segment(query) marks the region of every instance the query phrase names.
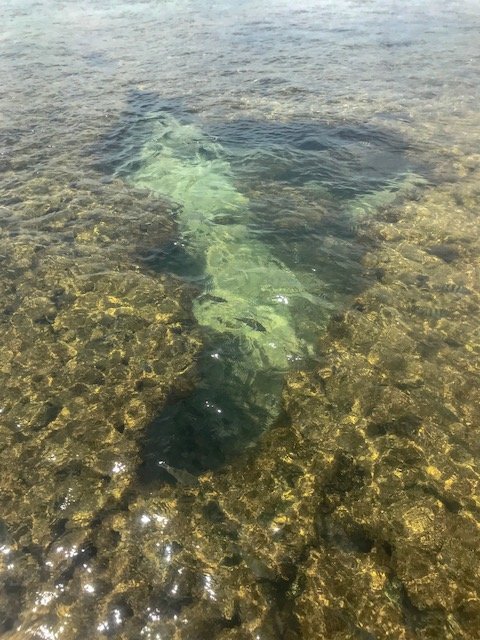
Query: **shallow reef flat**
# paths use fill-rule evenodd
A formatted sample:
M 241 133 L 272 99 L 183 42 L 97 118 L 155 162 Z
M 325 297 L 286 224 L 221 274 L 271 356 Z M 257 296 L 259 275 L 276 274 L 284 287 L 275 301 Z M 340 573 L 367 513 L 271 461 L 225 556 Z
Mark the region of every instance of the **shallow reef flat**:
M 479 258 L 478 219 L 480 164 L 478 156 L 457 156 L 452 181 L 390 198 L 371 212 L 369 223 L 354 231 L 367 240 L 361 264 L 370 283 L 345 310 L 333 315 L 325 332 L 317 337 L 317 361 L 310 369 L 289 373 L 284 389 L 282 417 L 251 447 L 225 468 L 193 478 L 181 473 L 160 485 L 141 485 L 137 473 L 141 432 L 171 394 L 186 394 L 195 380 L 195 357 L 201 347 L 189 310 L 190 293 L 172 277 L 151 273 L 123 249 L 115 252 L 119 270 L 112 270 L 113 254 L 103 251 L 100 231 L 86 230 L 76 244 L 80 253 L 83 241 L 109 272 L 82 272 L 81 259 L 66 250 L 36 249 L 29 238 L 15 237 L 2 251 L 12 272 L 3 277 L 1 367 L 3 389 L 2 438 L 9 445 L 2 450 L 2 569 L 6 574 L 0 600 L 5 638 L 135 638 L 244 640 L 381 638 L 421 640 L 475 638 L 480 627 L 479 479 Z

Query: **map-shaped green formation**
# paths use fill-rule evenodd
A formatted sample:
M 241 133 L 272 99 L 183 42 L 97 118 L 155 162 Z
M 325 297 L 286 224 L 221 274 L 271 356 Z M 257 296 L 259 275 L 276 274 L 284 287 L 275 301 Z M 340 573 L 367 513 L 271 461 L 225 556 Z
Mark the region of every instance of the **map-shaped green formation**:
M 221 146 L 207 139 L 195 125 L 180 123 L 171 116 L 165 116 L 157 124 L 149 141 L 142 150 L 140 168 L 130 177 L 134 183 L 171 199 L 180 205 L 178 220 L 182 239 L 188 252 L 203 262 L 207 291 L 197 299 L 194 305 L 194 314 L 200 325 L 217 333 L 228 334 L 239 343 L 239 357 L 231 376 L 244 380 L 246 370 L 258 373 L 272 372 L 272 389 L 263 399 L 262 403 L 269 413 L 277 410 L 279 386 L 277 374 L 290 370 L 292 361 L 303 357 L 307 352 L 307 347 L 297 336 L 292 319 L 291 306 L 300 300 L 314 300 L 293 272 L 273 256 L 267 245 L 255 238 L 247 226 L 249 216 L 248 199 L 235 188 L 228 162 L 223 159 Z

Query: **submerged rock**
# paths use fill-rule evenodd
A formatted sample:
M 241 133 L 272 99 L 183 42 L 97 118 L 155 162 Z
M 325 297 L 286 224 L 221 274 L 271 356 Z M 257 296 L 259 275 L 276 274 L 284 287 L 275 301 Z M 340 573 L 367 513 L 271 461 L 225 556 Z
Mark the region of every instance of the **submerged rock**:
M 480 624 L 479 486 L 478 313 L 477 173 L 468 172 L 469 178 L 394 202 L 395 234 L 389 233 L 392 216 L 375 210 L 364 232 L 370 239 L 362 260 L 370 282 L 349 307 L 332 317 L 326 332 L 317 336 L 316 360 L 310 368 L 289 373 L 283 395 L 283 414 L 258 442 L 216 473 L 203 473 L 193 482 L 142 485 L 138 482 L 139 444 L 145 427 L 173 396 L 189 393 L 201 344 L 194 329 L 185 285 L 133 259 L 130 247 L 105 253 L 101 235 L 86 232 L 73 246 L 38 247 L 29 238 L 4 235 L 1 242 L 7 266 L 1 277 L 3 337 L 0 346 L 2 464 L 0 541 L 2 581 L 0 604 L 2 631 L 6 638 L 157 638 L 177 640 L 208 637 L 216 640 L 389 638 L 396 639 L 476 638 Z M 428 251 L 428 247 L 446 243 L 462 245 L 457 259 L 448 263 Z M 411 312 L 436 306 L 450 311 L 442 317 Z M 213 292 L 209 303 L 220 308 L 226 298 Z M 460 293 L 444 283 L 456 283 L 469 293 Z
M 1 508 L 10 541 L 4 548 L 5 567 L 0 602 L 0 618 L 5 632 L 17 626 L 22 606 L 27 632 L 33 635 L 37 619 L 40 634 L 51 606 L 66 607 L 77 587 L 71 587 L 79 570 L 82 574 L 78 594 L 89 593 L 88 575 L 102 548 L 114 550 L 116 533 L 109 534 L 102 521 L 124 508 L 135 481 L 139 454 L 139 438 L 151 418 L 164 407 L 171 391 L 190 390 L 195 377 L 195 357 L 202 345 L 194 332 L 185 330 L 186 321 L 191 315 L 186 287 L 174 278 L 141 270 L 133 259 L 134 240 L 140 243 L 142 234 L 128 209 L 125 219 L 117 208 L 117 223 L 109 232 L 116 251 L 105 250 L 102 236 L 87 225 L 76 243 L 61 242 L 51 245 L 36 245 L 28 235 L 11 235 L 6 227 L 0 240 L 5 259 L 1 279 L 3 298 L 0 380 L 2 389 L 0 424 L 3 448 L 0 454 L 2 469 Z M 157 245 L 164 243 L 172 229 L 168 208 L 157 201 Z M 88 206 L 98 207 L 98 196 L 83 190 L 82 206 L 69 205 L 88 221 Z M 121 193 L 116 185 L 104 189 L 103 197 L 108 204 Z M 108 578 L 102 586 L 95 584 L 100 593 L 112 589 Z M 95 222 L 106 232 L 108 226 L 101 216 Z M 123 191 L 129 208 L 131 192 Z M 23 257 L 25 269 L 19 270 L 19 257 Z M 71 633 L 84 633 L 73 624 Z M 65 200 L 72 194 L 66 187 Z M 65 227 L 59 226 L 60 238 Z

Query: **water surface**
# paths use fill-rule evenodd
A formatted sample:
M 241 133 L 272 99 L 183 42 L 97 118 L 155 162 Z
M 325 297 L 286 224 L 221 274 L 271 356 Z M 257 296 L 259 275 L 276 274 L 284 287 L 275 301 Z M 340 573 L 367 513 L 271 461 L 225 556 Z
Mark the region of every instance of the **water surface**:
M 0 628 L 5 637 L 45 639 L 106 638 L 475 638 L 480 624 L 478 533 L 478 184 L 478 5 L 474 2 L 303 2 L 220 2 L 213 6 L 191 1 L 66 2 L 7 0 L 2 4 L 0 121 L 1 451 L 2 479 Z

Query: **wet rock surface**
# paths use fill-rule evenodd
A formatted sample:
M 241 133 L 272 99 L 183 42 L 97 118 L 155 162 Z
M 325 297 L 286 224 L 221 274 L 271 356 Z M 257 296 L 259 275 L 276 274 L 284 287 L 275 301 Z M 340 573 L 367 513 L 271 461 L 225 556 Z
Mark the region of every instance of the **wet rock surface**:
M 52 220 L 44 208 L 57 197 L 45 183 L 46 198 L 37 200 L 38 216 L 25 196 L 29 188 L 38 195 L 39 184 L 27 185 L 5 224 L 0 241 L 3 262 L 0 361 L 1 394 L 1 464 L 2 560 L 1 631 L 11 631 L 26 601 L 32 605 L 31 620 L 42 619 L 61 592 L 68 603 L 79 599 L 72 582 L 80 568 L 87 574 L 100 546 L 112 552 L 118 542 L 116 531 L 105 529 L 104 520 L 127 507 L 139 459 L 139 440 L 142 430 L 165 405 L 171 393 L 180 396 L 190 390 L 195 378 L 195 358 L 202 344 L 191 327 L 190 291 L 175 278 L 150 272 L 136 247 L 161 249 L 176 236 L 170 209 L 160 200 L 145 202 L 146 194 L 129 191 L 118 182 L 92 193 L 88 185 L 60 186 L 62 205 L 57 215 L 58 231 L 57 242 L 43 242 L 43 234 L 52 233 Z M 70 238 L 68 219 L 76 220 L 75 230 Z M 35 222 L 29 235 L 27 217 Z M 57 609 L 60 619 L 66 603 Z
M 196 482 L 183 482 L 181 474 L 161 484 L 144 486 L 137 483 L 138 445 L 143 427 L 164 404 L 172 385 L 188 387 L 199 342 L 190 331 L 171 331 L 188 319 L 177 282 L 134 269 L 117 275 L 59 278 L 42 260 L 24 296 L 8 296 L 9 281 L 5 281 L 4 324 L 8 339 L 2 342 L 3 407 L 2 496 L 2 621 L 5 637 L 229 639 L 476 638 L 480 624 L 479 556 L 478 381 L 479 244 L 475 233 L 478 169 L 445 186 L 423 189 L 420 198 L 403 197 L 381 208 L 360 231 L 371 239 L 361 261 L 371 284 L 342 312 L 332 317 L 326 334 L 318 339 L 316 365 L 289 375 L 283 394 L 284 414 L 255 447 L 221 470 L 201 475 Z M 431 248 L 447 244 L 457 254 L 453 261 Z M 449 224 L 453 206 L 458 225 Z

